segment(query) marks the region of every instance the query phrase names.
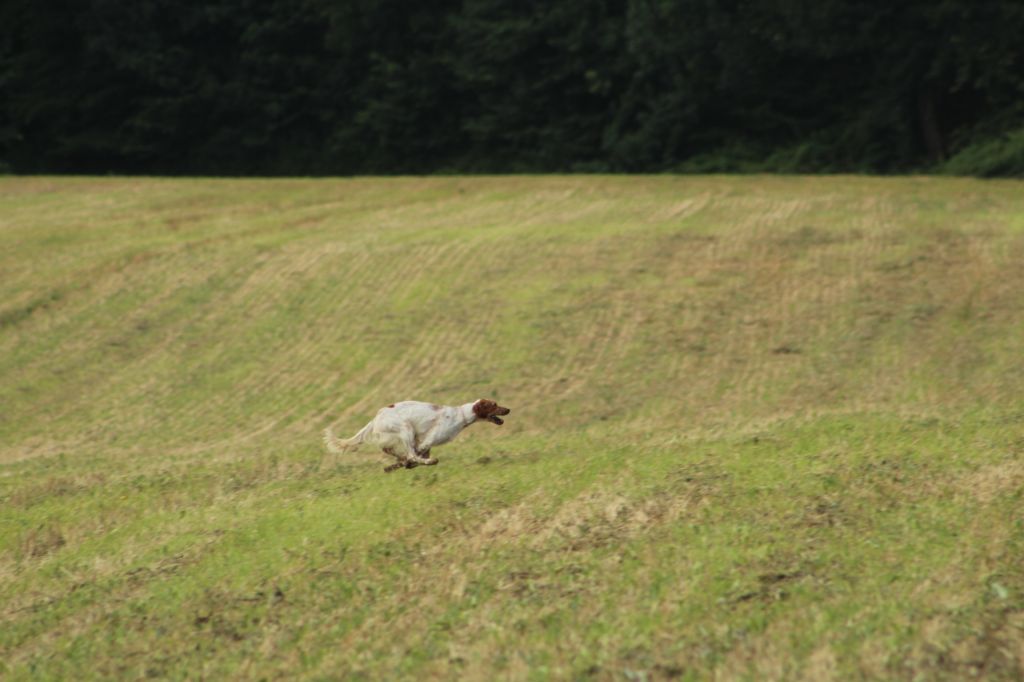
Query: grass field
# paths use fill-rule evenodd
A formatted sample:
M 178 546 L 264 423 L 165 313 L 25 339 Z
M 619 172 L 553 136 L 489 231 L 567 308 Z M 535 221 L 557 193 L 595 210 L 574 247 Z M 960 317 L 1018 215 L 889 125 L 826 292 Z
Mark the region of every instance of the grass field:
M 662 176 L 292 180 L 0 178 L 0 676 L 9 679 L 498 679 L 663 680 L 1021 679 L 1024 660 L 1024 183 L 941 179 Z M 407 398 L 457 404 L 488 395 L 513 408 L 505 426 L 477 425 L 435 453 L 441 465 L 384 475 L 380 452 L 333 457 L 321 449 L 322 428 L 354 433 L 381 405 Z

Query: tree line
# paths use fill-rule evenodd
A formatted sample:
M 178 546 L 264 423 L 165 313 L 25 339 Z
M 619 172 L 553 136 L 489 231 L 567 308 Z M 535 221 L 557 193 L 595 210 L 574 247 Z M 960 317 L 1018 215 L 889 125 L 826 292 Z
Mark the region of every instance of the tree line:
M 507 0 L 133 0 L 4 0 L 0 13 L 0 171 L 23 173 L 121 173 L 247 175 L 485 172 L 701 172 L 732 171 L 833 172 L 959 172 L 986 175 L 1024 175 L 1024 2 L 1017 0 Z

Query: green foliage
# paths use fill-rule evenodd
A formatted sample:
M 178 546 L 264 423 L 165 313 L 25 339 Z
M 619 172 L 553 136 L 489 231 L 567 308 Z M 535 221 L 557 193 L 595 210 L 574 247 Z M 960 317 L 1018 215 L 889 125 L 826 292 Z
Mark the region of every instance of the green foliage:
M 1024 5 L 1008 0 L 887 3 L 856 0 L 757 0 L 746 2 L 707 0 L 573 0 L 555 3 L 476 0 L 419 3 L 406 0 L 332 2 L 328 0 L 217 0 L 186 6 L 166 0 L 35 3 L 30 0 L 8 0 L 0 13 L 0 166 L 23 172 L 131 172 L 253 174 L 599 170 L 622 171 L 777 169 L 799 171 L 897 171 L 935 167 L 968 138 L 980 144 L 1019 127 L 1024 79 Z
M 941 166 L 941 172 L 953 175 L 971 175 L 983 177 L 1005 176 L 1024 177 L 1024 128 L 970 145 L 960 151 Z

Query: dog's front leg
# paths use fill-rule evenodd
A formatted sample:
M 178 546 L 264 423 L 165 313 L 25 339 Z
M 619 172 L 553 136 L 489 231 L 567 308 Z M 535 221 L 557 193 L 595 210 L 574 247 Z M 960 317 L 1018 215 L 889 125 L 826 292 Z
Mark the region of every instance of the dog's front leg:
M 406 461 L 418 465 L 433 465 L 437 464 L 437 460 L 429 456 L 430 451 L 429 447 L 425 448 L 417 447 L 413 439 L 409 438 L 406 442 Z
M 430 451 L 429 449 L 425 451 L 416 451 L 417 459 L 407 459 L 404 466 L 409 469 L 414 468 L 420 465 L 436 465 L 439 461 L 435 458 L 430 457 Z
M 418 440 L 414 431 L 411 427 L 406 427 L 401 434 L 401 439 L 404 445 L 406 462 L 414 463 L 414 465 L 432 465 L 437 463 L 437 460 L 429 457 L 424 457 L 419 453 L 424 452 L 429 455 L 429 444 L 426 439 Z

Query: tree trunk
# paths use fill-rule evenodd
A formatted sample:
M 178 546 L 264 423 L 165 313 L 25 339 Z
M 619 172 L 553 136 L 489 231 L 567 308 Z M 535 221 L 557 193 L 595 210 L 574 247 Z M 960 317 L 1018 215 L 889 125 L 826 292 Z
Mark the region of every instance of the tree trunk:
M 936 115 L 935 96 L 932 87 L 925 87 L 918 91 L 918 107 L 919 121 L 925 145 L 931 161 L 938 162 L 945 159 L 945 151 L 941 132 Z

